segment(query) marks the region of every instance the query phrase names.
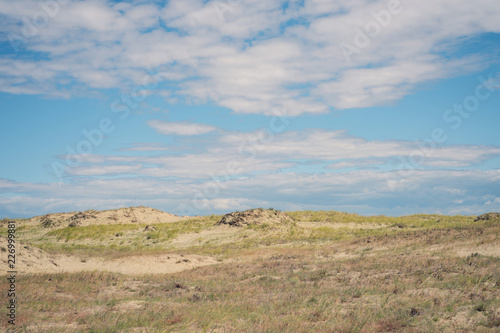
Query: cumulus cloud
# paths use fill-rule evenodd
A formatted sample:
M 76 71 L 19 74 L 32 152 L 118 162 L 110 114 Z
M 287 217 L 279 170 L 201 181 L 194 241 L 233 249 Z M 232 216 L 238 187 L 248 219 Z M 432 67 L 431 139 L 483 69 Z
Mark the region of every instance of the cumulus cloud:
M 345 109 L 387 104 L 402 98 L 417 85 L 428 81 L 466 74 L 488 65 L 492 58 L 487 54 L 471 54 L 460 56 L 454 53 L 463 37 L 471 38 L 489 32 L 500 33 L 500 5 L 493 0 L 464 1 L 442 0 L 426 3 L 403 0 L 393 15 L 389 13 L 388 2 L 363 0 L 329 2 L 317 0 L 281 2 L 255 0 L 228 2 L 221 7 L 220 2 L 199 0 L 171 1 L 164 6 L 157 4 L 119 3 L 102 0 L 61 2 L 55 15 L 46 15 L 40 3 L 33 1 L 14 2 L 2 0 L 0 12 L 4 23 L 0 29 L 4 40 L 13 42 L 16 48 L 24 50 L 34 57 L 5 57 L 0 60 L 0 91 L 18 94 L 46 94 L 61 97 L 75 93 L 75 86 L 79 86 L 80 91 L 112 88 L 129 89 L 140 84 L 146 70 L 160 66 L 162 70 L 156 77 L 171 84 L 162 88 L 167 96 L 173 93 L 185 100 L 209 101 L 241 113 L 271 114 L 272 108 L 285 106 L 288 114 L 323 113 L 335 109 Z M 28 36 L 28 23 L 39 13 L 47 16 L 47 24 L 39 23 Z M 347 57 L 339 45 L 352 45 L 357 51 Z M 360 30 L 366 41 L 356 43 Z M 383 13 L 390 15 L 380 22 Z

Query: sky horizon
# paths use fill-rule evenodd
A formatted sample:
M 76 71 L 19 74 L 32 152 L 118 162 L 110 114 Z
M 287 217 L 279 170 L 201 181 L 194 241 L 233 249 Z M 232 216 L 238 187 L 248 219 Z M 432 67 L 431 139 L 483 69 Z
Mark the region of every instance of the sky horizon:
M 304 0 L 252 0 L 114 1 L 96 0 L 0 1 L 0 141 L 4 160 L 0 167 L 0 217 L 23 218 L 45 214 L 93 209 L 101 210 L 144 205 L 178 215 L 218 214 L 258 207 L 286 210 L 335 210 L 365 215 L 454 214 L 475 215 L 500 210 L 500 2 L 491 0 L 439 0 L 429 3 L 406 0 L 358 0 L 350 1 Z

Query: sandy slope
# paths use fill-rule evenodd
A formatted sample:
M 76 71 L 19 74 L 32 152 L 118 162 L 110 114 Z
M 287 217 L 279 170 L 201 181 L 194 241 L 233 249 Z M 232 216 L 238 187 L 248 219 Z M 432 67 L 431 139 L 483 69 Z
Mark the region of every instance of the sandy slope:
M 56 227 L 66 227 L 73 222 L 77 225 L 83 226 L 87 225 L 110 224 L 121 224 L 144 223 L 150 224 L 171 222 L 175 222 L 188 219 L 192 217 L 181 217 L 149 207 L 132 207 L 130 208 L 124 208 L 102 211 L 89 210 L 84 212 L 57 213 L 37 216 L 22 222 L 23 224 L 40 225 L 45 221 L 49 221 Z
M 21 274 L 40 273 L 49 273 L 91 271 L 96 270 L 114 272 L 132 275 L 155 274 L 174 273 L 198 267 L 218 263 L 214 258 L 195 255 L 182 255 L 172 254 L 152 255 L 132 256 L 115 259 L 106 259 L 93 257 L 87 259 L 74 256 L 64 255 L 52 255 L 43 251 L 38 248 L 20 243 L 16 243 L 16 271 Z M 0 236 L 0 250 L 2 253 L 2 267 L 7 267 L 7 239 Z

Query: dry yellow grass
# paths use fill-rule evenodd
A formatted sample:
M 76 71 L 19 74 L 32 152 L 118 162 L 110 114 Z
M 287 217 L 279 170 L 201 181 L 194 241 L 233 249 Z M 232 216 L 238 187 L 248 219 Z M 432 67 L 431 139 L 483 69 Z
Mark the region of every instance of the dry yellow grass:
M 48 250 L 47 256 L 65 255 L 69 242 L 88 246 L 87 263 L 97 259 L 122 260 L 122 265 L 135 260 L 140 267 L 140 256 L 188 256 L 203 255 L 213 258 L 209 265 L 166 274 L 158 274 L 146 268 L 146 259 L 142 275 L 97 271 L 38 274 L 21 274 L 17 283 L 19 291 L 18 331 L 23 332 L 498 332 L 500 328 L 500 220 L 474 221 L 474 217 L 425 215 L 395 218 L 369 217 L 333 212 L 290 212 L 296 223 L 282 227 L 236 228 L 214 225 L 220 217 L 210 216 L 195 220 L 158 225 L 157 236 L 149 238 L 143 228 L 122 230 L 123 236 L 100 239 L 98 232 L 106 229 L 83 227 L 58 229 L 64 237 L 58 240 L 53 230 L 36 226 L 20 227 L 18 234 L 24 241 Z M 115 240 L 120 238 L 134 241 L 125 248 L 116 247 Z M 80 258 L 85 252 L 83 246 L 81 252 L 70 250 L 70 255 Z M 6 279 L 1 279 L 0 286 L 2 291 L 6 290 Z M 107 251 L 99 253 L 93 241 Z M 75 228 L 83 228 L 74 235 Z

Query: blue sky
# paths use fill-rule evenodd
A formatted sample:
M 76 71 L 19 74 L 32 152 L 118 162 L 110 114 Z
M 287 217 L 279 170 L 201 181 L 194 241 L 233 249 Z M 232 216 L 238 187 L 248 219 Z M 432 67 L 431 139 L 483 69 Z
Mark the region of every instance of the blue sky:
M 53 0 L 44 2 L 0 0 L 0 137 L 2 160 L 0 167 L 0 217 L 26 217 L 56 212 L 144 205 L 181 215 L 201 215 L 268 206 L 284 210 L 337 210 L 367 214 L 400 215 L 417 213 L 472 214 L 500 210 L 500 22 L 500 2 L 491 0 L 439 0 L 434 2 L 353 0 L 348 1 L 314 0 L 292 1 L 275 0 L 91 1 Z

